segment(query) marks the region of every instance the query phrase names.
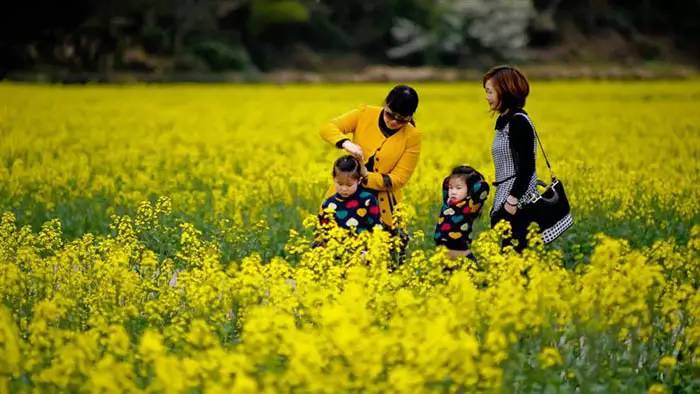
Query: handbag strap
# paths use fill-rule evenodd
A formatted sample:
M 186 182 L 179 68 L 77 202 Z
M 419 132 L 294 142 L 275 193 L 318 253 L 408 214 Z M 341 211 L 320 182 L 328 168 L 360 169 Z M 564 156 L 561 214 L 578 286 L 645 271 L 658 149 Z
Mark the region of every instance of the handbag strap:
M 544 157 L 547 166 L 550 173 L 550 176 L 553 180 L 555 176 L 553 172 L 549 161 L 547 157 L 542 144 L 535 127 L 533 123 L 527 115 L 521 112 L 517 112 L 517 113 L 513 115 L 520 115 L 524 117 L 528 122 L 531 126 L 535 135 L 536 139 L 537 142 L 540 147 Z

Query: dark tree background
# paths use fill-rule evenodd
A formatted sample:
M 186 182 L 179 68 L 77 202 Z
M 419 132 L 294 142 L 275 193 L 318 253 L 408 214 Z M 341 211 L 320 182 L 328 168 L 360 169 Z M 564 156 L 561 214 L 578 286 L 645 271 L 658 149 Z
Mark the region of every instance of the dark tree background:
M 117 71 L 151 73 L 242 71 L 251 72 L 289 69 L 321 71 L 342 69 L 351 70 L 370 64 L 478 67 L 503 61 L 538 62 L 621 62 L 629 64 L 650 61 L 698 63 L 700 25 L 695 20 L 700 13 L 700 0 L 434 0 L 77 0 L 7 0 L 0 11 L 0 78 L 11 72 L 62 71 L 68 73 L 109 73 Z

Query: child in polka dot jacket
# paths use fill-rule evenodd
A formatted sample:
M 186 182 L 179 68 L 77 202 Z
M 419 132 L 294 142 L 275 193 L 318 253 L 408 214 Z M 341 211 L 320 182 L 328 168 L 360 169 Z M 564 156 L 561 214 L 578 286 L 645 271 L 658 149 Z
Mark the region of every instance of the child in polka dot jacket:
M 331 215 L 340 228 L 353 229 L 358 233 L 372 229 L 377 225 L 381 225 L 379 204 L 375 196 L 370 192 L 364 189 L 361 184 L 363 169 L 362 165 L 354 156 L 346 155 L 336 160 L 333 167 L 333 178 L 336 193 L 323 202 L 321 209 L 320 219 L 321 225 L 329 222 Z
M 471 241 L 470 236 L 474 220 L 480 216 L 482 208 L 488 196 L 489 187 L 482 174 L 469 166 L 464 165 L 454 168 L 449 176 L 444 179 L 442 186 L 443 201 L 438 221 L 435 230 L 434 239 L 437 245 L 443 245 L 447 247 L 449 255 L 453 259 L 464 256 L 475 261 L 475 257 L 470 250 Z

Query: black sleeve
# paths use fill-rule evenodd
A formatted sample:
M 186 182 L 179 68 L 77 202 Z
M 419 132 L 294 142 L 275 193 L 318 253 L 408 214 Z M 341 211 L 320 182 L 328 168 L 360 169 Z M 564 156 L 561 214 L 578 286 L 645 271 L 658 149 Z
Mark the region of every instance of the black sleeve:
M 336 143 L 336 146 L 338 149 L 342 149 L 342 146 L 345 141 L 349 141 L 349 139 L 347 138 L 343 138 L 345 139 L 342 139 Z
M 535 170 L 535 155 L 534 146 L 535 140 L 534 131 L 526 118 L 519 115 L 514 115 L 510 121 L 509 130 L 509 135 L 510 147 L 515 166 L 516 176 L 514 184 L 510 194 L 519 199 L 520 199 L 527 189 L 531 178 Z

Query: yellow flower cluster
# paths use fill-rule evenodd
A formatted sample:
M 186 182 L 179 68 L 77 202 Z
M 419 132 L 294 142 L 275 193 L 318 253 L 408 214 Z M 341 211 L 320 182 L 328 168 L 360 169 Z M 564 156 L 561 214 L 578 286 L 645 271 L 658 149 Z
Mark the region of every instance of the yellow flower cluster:
M 407 187 L 399 217 L 412 237 L 407 258 L 399 265 L 398 239 L 381 230 L 352 235 L 330 224 L 318 228 L 318 206 L 330 179 L 330 164 L 340 152 L 322 143 L 316 131 L 322 122 L 361 103 L 379 103 L 390 86 L 196 86 L 55 87 L 0 84 L 0 314 L 0 393 L 37 391 L 162 392 L 321 392 L 628 391 L 643 392 L 697 391 L 700 368 L 700 236 L 699 213 L 700 81 L 629 83 L 535 83 L 529 106 L 557 175 L 565 181 L 577 223 L 553 247 L 545 247 L 533 232 L 531 246 L 522 254 L 500 249 L 506 226 L 488 232 L 485 217 L 477 225 L 473 249 L 479 261 L 450 260 L 445 250 L 432 248 L 432 232 L 440 203 L 440 182 L 453 165 L 467 162 L 493 180 L 490 146 L 493 128 L 478 84 L 417 85 L 421 100 L 416 122 L 424 134 L 421 161 Z M 543 178 L 547 171 L 538 159 L 538 171 Z
M 635 382 L 641 390 L 650 379 L 663 379 L 700 368 L 700 296 L 689 289 L 681 296 L 670 296 L 678 287 L 697 288 L 699 279 L 664 267 L 655 248 L 631 249 L 626 242 L 601 236 L 591 262 L 578 272 L 564 268 L 561 254 L 544 251 L 541 244 L 520 254 L 499 251 L 501 233 L 486 231 L 478 238 L 480 262 L 450 260 L 443 249 L 432 255 L 416 250 L 403 265 L 390 266 L 395 246 L 386 231 L 365 232 L 353 238 L 337 227 L 330 229 L 324 246 L 313 248 L 298 234 L 289 246 L 298 259 L 295 266 L 278 257 L 266 262 L 255 254 L 224 266 L 217 247 L 206 241 L 192 224 L 181 223 L 177 257 L 160 259 L 137 238 L 125 236 L 131 232 L 124 217 L 118 219 L 119 234 L 96 239 L 91 234 L 57 247 L 61 227 L 50 221 L 38 234 L 17 225 L 12 213 L 1 217 L 0 248 L 4 261 L 0 275 L 0 293 L 5 305 L 0 310 L 0 343 L 3 354 L 0 375 L 5 389 L 79 390 L 123 392 L 158 391 L 314 391 L 498 390 L 526 378 L 533 384 L 550 380 L 552 374 L 566 376 L 557 383 L 567 387 L 584 387 L 599 377 L 601 365 L 609 369 L 604 375 L 635 380 L 641 369 L 646 375 Z M 672 259 L 698 270 L 700 227 L 695 227 L 688 245 L 676 246 Z

